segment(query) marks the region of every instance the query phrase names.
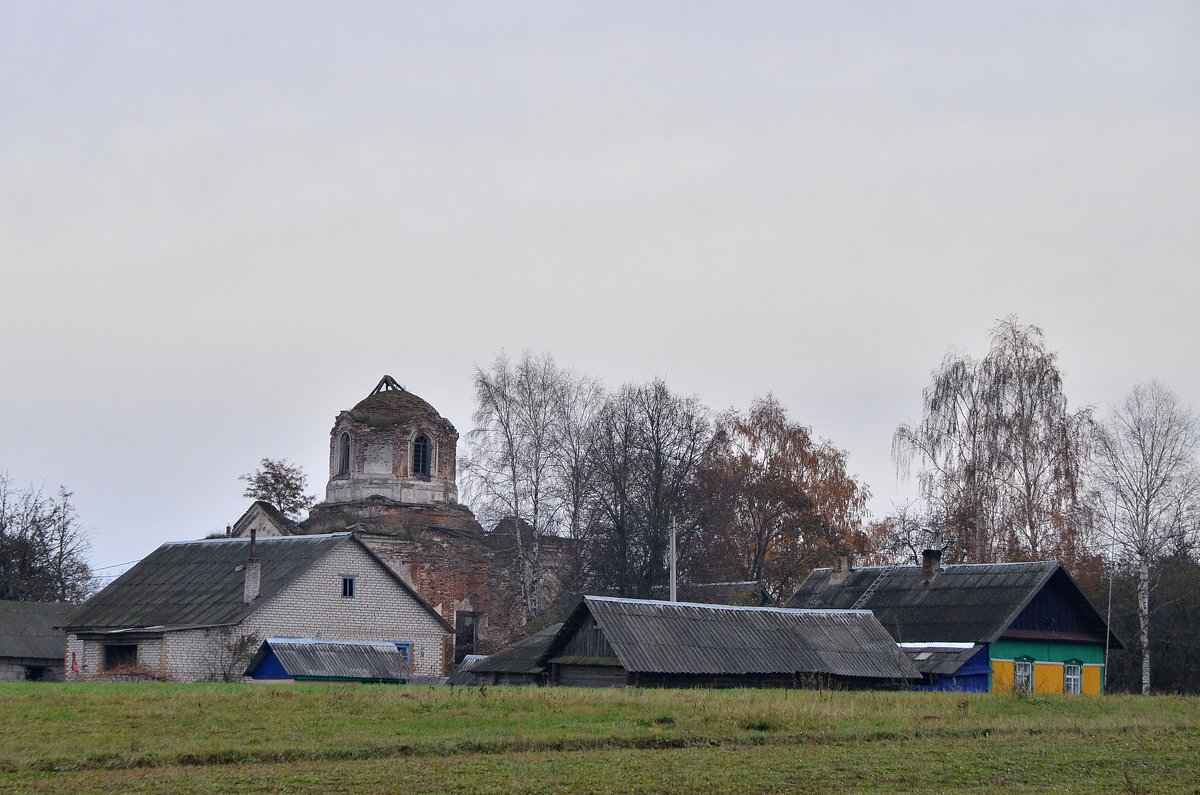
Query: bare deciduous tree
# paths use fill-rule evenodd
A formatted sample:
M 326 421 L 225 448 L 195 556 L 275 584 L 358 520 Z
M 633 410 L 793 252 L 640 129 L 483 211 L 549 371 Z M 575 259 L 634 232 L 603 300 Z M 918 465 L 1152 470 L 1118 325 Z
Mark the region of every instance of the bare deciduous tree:
M 482 518 L 512 532 L 514 561 L 520 580 L 524 613 L 527 621 L 539 612 L 543 594 L 554 587 L 545 579 L 551 570 L 561 575 L 562 560 L 548 567 L 543 559 L 545 539 L 554 535 L 579 539 L 591 473 L 587 453 L 590 448 L 591 418 L 598 408 L 602 393 L 596 382 L 560 368 L 549 354 L 535 355 L 526 351 L 516 363 L 501 353 L 488 370 L 476 368 L 475 379 L 476 400 L 475 427 L 469 435 L 470 450 L 463 463 L 465 491 Z
M 263 638 L 257 633 L 247 633 L 233 627 L 223 627 L 205 631 L 207 645 L 202 655 L 202 663 L 207 681 L 228 683 L 242 681 L 246 669 L 255 653 L 262 644 Z
M 27 601 L 57 601 L 78 602 L 88 597 L 95 588 L 92 573 L 85 559 L 89 544 L 86 532 L 80 527 L 74 507 L 70 501 L 72 494 L 61 487 L 54 498 L 44 495 L 39 488 L 15 488 L 6 474 L 0 472 L 0 598 Z
M 893 456 L 900 474 L 908 475 L 917 464 L 921 493 L 930 513 L 945 517 L 941 532 L 948 541 L 948 557 L 969 562 L 1054 558 L 1072 561 L 1088 524 L 1081 488 L 1091 417 L 1090 409 L 1069 411 L 1055 354 L 1047 349 L 1040 328 L 1023 326 L 1011 315 L 992 328 L 990 352 L 979 362 L 964 355 L 948 354 L 924 394 L 923 420 L 917 425 L 900 425 L 893 438 Z
M 247 498 L 264 501 L 273 505 L 289 518 L 296 519 L 314 504 L 316 496 L 304 494 L 308 486 L 307 477 L 301 466 L 291 464 L 285 459 L 263 458 L 255 472 L 242 475 L 238 478 L 248 484 L 243 496 Z
M 1152 589 L 1152 567 L 1164 556 L 1188 551 L 1195 541 L 1200 515 L 1200 469 L 1196 460 L 1200 447 L 1200 424 L 1192 411 L 1179 403 L 1175 395 L 1156 381 L 1136 387 L 1096 428 L 1095 475 L 1101 497 L 1099 503 L 1108 535 L 1116 550 L 1136 567 L 1137 607 L 1141 653 L 1143 694 L 1149 694 L 1151 685 L 1150 632 L 1150 597 Z
M 643 597 L 659 594 L 667 582 L 667 555 L 672 518 L 690 526 L 689 499 L 697 470 L 711 443 L 712 431 L 707 409 L 694 397 L 682 397 L 672 393 L 663 381 L 659 380 L 640 386 L 626 386 L 609 398 L 597 418 L 592 457 L 595 472 L 592 524 L 593 559 L 600 586 L 616 589 L 621 595 Z

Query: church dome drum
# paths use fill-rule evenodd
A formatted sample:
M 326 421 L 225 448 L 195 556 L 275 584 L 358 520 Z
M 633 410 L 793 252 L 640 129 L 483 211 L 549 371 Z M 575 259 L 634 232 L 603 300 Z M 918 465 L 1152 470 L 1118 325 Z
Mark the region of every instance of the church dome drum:
M 405 504 L 453 503 L 457 501 L 456 474 L 456 447 L 458 434 L 453 425 L 422 398 L 406 390 L 390 376 L 384 376 L 371 394 L 348 411 L 339 413 L 331 432 L 330 471 L 326 497 L 326 503 L 360 502 L 379 497 Z

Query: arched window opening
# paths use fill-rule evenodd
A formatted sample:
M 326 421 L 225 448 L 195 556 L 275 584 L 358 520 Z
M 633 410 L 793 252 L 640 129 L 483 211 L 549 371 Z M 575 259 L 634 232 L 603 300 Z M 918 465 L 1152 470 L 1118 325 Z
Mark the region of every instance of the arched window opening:
M 424 435 L 418 435 L 413 442 L 412 471 L 415 476 L 428 478 L 430 475 L 430 442 L 428 437 Z
M 337 476 L 347 476 L 350 472 L 350 435 L 344 432 L 339 439 L 338 467 L 337 472 Z

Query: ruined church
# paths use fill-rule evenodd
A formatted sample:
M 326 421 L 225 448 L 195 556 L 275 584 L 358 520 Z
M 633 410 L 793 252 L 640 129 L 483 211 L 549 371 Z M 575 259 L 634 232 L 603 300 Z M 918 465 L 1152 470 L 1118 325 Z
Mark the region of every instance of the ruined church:
M 490 652 L 504 644 L 520 626 L 522 614 L 519 581 L 515 575 L 515 540 L 510 523 L 486 533 L 466 506 L 459 504 L 456 479 L 458 431 L 434 407 L 396 382 L 391 376 L 384 376 L 371 393 L 354 407 L 337 415 L 330 433 L 329 474 L 324 501 L 314 506 L 306 520 L 294 524 L 268 503 L 255 502 L 232 527 L 230 535 L 244 537 L 254 530 L 259 537 L 350 531 L 418 593 L 454 628 L 453 661 L 458 662 L 467 654 Z M 547 597 L 555 596 L 553 578 L 547 578 Z

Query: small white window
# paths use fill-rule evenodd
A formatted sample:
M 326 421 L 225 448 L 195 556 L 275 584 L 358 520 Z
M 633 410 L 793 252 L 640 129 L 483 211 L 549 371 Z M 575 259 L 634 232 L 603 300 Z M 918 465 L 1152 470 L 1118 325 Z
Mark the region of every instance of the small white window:
M 1066 663 L 1064 667 L 1064 692 L 1067 694 L 1080 694 L 1082 681 L 1081 670 L 1081 664 Z
M 1017 660 L 1015 663 L 1014 692 L 1019 693 L 1031 693 L 1033 689 L 1033 665 L 1032 661 L 1024 660 Z
M 351 576 L 344 576 L 342 579 L 342 598 L 355 598 L 356 592 L 356 588 L 355 577 Z

